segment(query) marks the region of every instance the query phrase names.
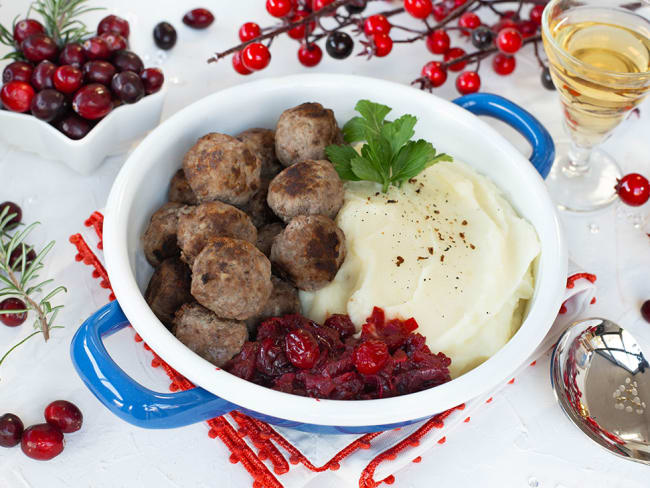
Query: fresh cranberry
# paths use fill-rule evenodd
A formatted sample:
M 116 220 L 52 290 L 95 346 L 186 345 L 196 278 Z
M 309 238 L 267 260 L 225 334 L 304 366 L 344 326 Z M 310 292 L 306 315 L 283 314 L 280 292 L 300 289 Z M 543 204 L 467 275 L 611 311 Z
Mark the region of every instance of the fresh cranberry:
M 430 15 L 433 8 L 431 0 L 404 0 L 404 7 L 407 12 L 413 17 L 420 19 L 424 19 Z
M 354 353 L 354 363 L 356 368 L 360 373 L 369 375 L 377 373 L 384 365 L 389 357 L 389 353 L 387 345 L 382 341 L 374 339 L 370 339 L 365 341 L 358 346 Z
M 62 65 L 69 65 L 77 67 L 81 67 L 86 61 L 86 55 L 83 48 L 81 44 L 77 43 L 70 43 L 65 45 L 61 52 L 59 56 L 59 63 Z
M 241 53 L 241 59 L 244 66 L 250 70 L 255 71 L 261 70 L 267 67 L 270 62 L 271 56 L 269 49 L 264 45 L 260 43 L 253 43 L 246 46 Z
M 84 52 L 88 60 L 105 60 L 109 59 L 111 55 L 111 51 L 108 44 L 105 40 L 100 37 L 94 37 L 84 41 L 83 46 Z
M 312 21 L 306 24 L 302 24 L 291 29 L 287 32 L 290 38 L 299 40 L 304 38 L 308 28 L 310 33 L 315 29 L 316 25 L 315 21 Z M 302 10 L 298 10 L 290 19 L 290 23 L 296 23 L 308 16 L 309 12 Z
M 298 59 L 301 64 L 307 67 L 311 67 L 315 66 L 320 63 L 323 55 L 321 48 L 317 44 L 312 44 L 308 45 L 302 44 L 298 51 Z
M 392 27 L 390 23 L 387 18 L 383 15 L 377 14 L 378 15 L 373 15 L 367 18 L 364 23 L 364 30 L 365 34 L 369 37 L 379 34 L 383 34 L 388 35 Z
M 432 61 L 424 65 L 421 74 L 428 79 L 433 87 L 438 87 L 442 85 L 446 81 L 447 77 L 447 72 L 440 62 L 436 61 Z
M 58 51 L 58 47 L 52 38 L 42 33 L 38 33 L 30 36 L 21 43 L 21 50 L 26 58 L 30 61 L 37 63 L 44 60 L 54 61 L 57 57 Z
M 509 56 L 502 53 L 497 53 L 494 57 L 492 61 L 492 65 L 495 72 L 501 75 L 506 75 L 511 74 L 514 70 L 516 66 L 516 58 L 513 56 Z
M 383 34 L 377 34 L 373 36 L 374 51 L 374 55 L 378 57 L 384 57 L 388 55 L 392 51 L 393 43 L 392 39 L 389 35 Z
M 144 68 L 144 64 L 139 56 L 133 52 L 125 50 L 121 50 L 114 53 L 112 60 L 112 62 L 119 72 L 124 71 L 133 71 L 139 74 L 143 72 Z
M 13 38 L 15 42 L 19 45 L 25 40 L 32 35 L 37 34 L 44 34 L 45 30 L 44 26 L 39 22 L 35 20 L 31 19 L 25 19 L 16 23 L 14 27 L 13 34 Z
M 645 320 L 650 323 L 650 300 L 646 300 L 642 305 L 640 310 L 641 314 L 644 319 Z
M 10 448 L 19 444 L 25 427 L 19 417 L 10 413 L 8 413 L 0 416 L 0 447 Z
M 34 89 L 39 91 L 48 88 L 54 88 L 53 77 L 57 67 L 55 64 L 46 60 L 39 63 L 35 68 L 31 78 L 31 84 L 34 88 Z
M 464 56 L 466 53 L 464 49 L 457 47 L 455 47 L 448 50 L 444 55 L 444 60 L 447 64 L 457 58 Z M 461 61 L 452 64 L 448 64 L 448 69 L 455 72 L 463 70 L 467 64 L 467 61 Z
M 456 87 L 459 93 L 463 94 L 463 95 L 477 92 L 480 88 L 480 78 L 477 72 L 473 71 L 467 71 L 462 73 L 457 77 L 456 82 Z
M 93 126 L 86 120 L 74 113 L 70 113 L 55 123 L 55 127 L 65 135 L 71 139 L 76 140 L 82 139 L 84 137 L 89 133 Z
M 64 112 L 66 107 L 66 99 L 64 95 L 58 91 L 53 89 L 44 89 L 37 93 L 33 99 L 31 105 L 31 113 L 39 119 L 48 122 L 50 122 L 61 116 Z
M 544 10 L 545 6 L 546 5 L 535 5 L 531 10 L 529 14 L 529 19 L 534 22 L 537 26 L 541 25 L 542 19 L 542 14 Z
M 631 206 L 639 206 L 645 204 L 650 197 L 650 184 L 645 177 L 637 173 L 630 173 L 621 178 L 615 188 L 619 196 L 624 203 Z
M 49 460 L 60 454 L 64 448 L 64 437 L 62 432 L 56 427 L 46 423 L 31 426 L 26 429 L 22 435 L 21 446 L 22 450 L 28 457 L 38 460 Z
M 28 83 L 17 81 L 12 81 L 2 86 L 0 93 L 0 98 L 4 106 L 9 110 L 22 113 L 28 111 L 35 93 L 33 88 Z
M 114 15 L 109 15 L 101 20 L 99 24 L 98 23 L 97 34 L 100 35 L 106 33 L 112 33 L 120 35 L 127 39 L 129 38 L 130 32 L 130 27 L 128 21 L 124 19 Z
M 30 247 L 24 245 L 19 246 L 12 251 L 9 262 L 10 267 L 20 270 L 22 266 L 21 264 L 23 253 L 23 248 L 25 248 L 25 268 L 31 265 L 31 264 L 37 257 L 36 253 L 33 248 L 28 248 Z
M 22 218 L 22 209 L 18 205 L 10 201 L 6 201 L 0 204 L 0 215 L 2 215 L 6 208 L 6 213 L 3 218 L 9 215 L 15 215 L 6 223 L 5 227 L 8 231 L 15 227 L 21 222 Z
M 459 17 L 458 25 L 462 28 L 461 31 L 463 34 L 468 35 L 471 30 L 475 29 L 481 25 L 481 21 L 478 15 L 472 12 L 465 12 Z
M 287 16 L 291 11 L 293 6 L 290 0 L 266 0 L 266 9 L 268 13 L 272 16 L 277 18 L 281 18 Z
M 4 313 L 0 313 L 0 321 L 9 327 L 16 327 L 22 325 L 25 321 L 27 317 L 27 312 L 10 312 L 8 311 L 21 310 L 26 310 L 26 304 L 20 299 L 12 297 L 13 298 L 7 298 L 0 302 L 0 312 L 6 312 Z
M 72 103 L 73 110 L 82 117 L 89 120 L 94 120 L 99 119 L 107 115 L 113 108 L 110 91 L 104 85 L 98 84 L 91 84 L 83 87 L 75 93 Z
M 29 84 L 33 71 L 33 66 L 29 63 L 21 61 L 15 61 L 6 66 L 3 72 L 2 79 L 3 83 L 8 83 L 12 81 L 21 81 Z
M 208 9 L 202 8 L 196 8 L 186 13 L 182 20 L 184 24 L 192 28 L 197 29 L 204 29 L 208 27 L 212 24 L 214 20 L 214 16 Z
M 260 27 L 257 23 L 251 22 L 246 22 L 240 27 L 239 32 L 239 37 L 242 42 L 246 42 L 255 38 L 261 35 L 261 31 Z
M 155 27 L 153 33 L 154 42 L 159 48 L 164 50 L 168 50 L 174 47 L 177 41 L 177 34 L 176 30 L 173 25 L 168 22 L 159 22 Z
M 162 87 L 164 83 L 164 75 L 162 71 L 158 68 L 146 68 L 140 76 L 143 83 L 146 95 L 149 95 L 158 92 Z
M 518 23 L 517 29 L 521 34 L 522 38 L 525 39 L 531 37 L 536 34 L 538 28 L 537 24 L 530 20 L 526 20 Z
M 45 408 L 44 415 L 46 422 L 49 424 L 59 428 L 64 433 L 72 433 L 80 430 L 83 422 L 83 417 L 82 413 L 76 405 L 68 401 L 62 400 L 58 400 L 51 403 Z
M 290 362 L 295 366 L 302 369 L 311 369 L 315 364 L 319 357 L 320 353 L 318 343 L 311 333 L 303 329 L 298 330 L 288 333 L 285 340 L 285 349 L 286 355 Z
M 126 38 L 119 34 L 111 33 L 102 33 L 99 37 L 105 41 L 108 46 L 110 51 L 112 52 L 120 50 L 124 50 L 128 48 L 128 42 Z
M 54 85 L 57 90 L 65 94 L 71 94 L 78 90 L 81 86 L 83 81 L 83 72 L 78 68 L 68 65 L 64 66 L 60 66 L 55 72 L 53 78 Z
M 435 20 L 438 22 L 442 21 L 449 13 L 449 9 L 443 4 L 442 3 L 438 3 L 432 6 L 432 13 Z
M 131 71 L 125 71 L 115 75 L 112 80 L 111 85 L 111 89 L 116 96 L 123 102 L 129 104 L 135 103 L 145 96 L 145 91 L 143 83 L 139 75 Z
M 521 47 L 523 42 L 521 33 L 513 27 L 506 27 L 498 32 L 496 40 L 496 44 L 500 51 L 506 54 L 515 54 Z
M 333 314 L 327 318 L 323 325 L 326 327 L 332 328 L 338 332 L 342 341 L 354 335 L 356 331 L 355 327 L 348 315 L 342 314 Z
M 249 70 L 243 63 L 241 59 L 241 52 L 237 51 L 232 56 L 232 63 L 234 70 L 238 73 L 242 75 L 248 75 L 253 73 L 253 71 Z
M 426 41 L 426 45 L 430 52 L 434 54 L 442 54 L 446 53 L 449 49 L 450 45 L 450 39 L 448 34 L 442 29 L 439 29 L 434 31 L 428 35 Z
M 85 83 L 99 83 L 107 86 L 110 85 L 112 79 L 116 72 L 116 68 L 110 63 L 106 61 L 90 61 L 84 64 L 83 69 Z

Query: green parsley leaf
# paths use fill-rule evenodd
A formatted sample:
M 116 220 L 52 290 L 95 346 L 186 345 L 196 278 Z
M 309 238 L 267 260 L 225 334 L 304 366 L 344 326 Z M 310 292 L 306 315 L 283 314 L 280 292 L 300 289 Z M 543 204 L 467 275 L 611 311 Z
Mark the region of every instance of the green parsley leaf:
M 351 161 L 351 168 L 354 173 L 360 180 L 364 180 L 377 182 L 383 184 L 385 183 L 383 177 L 368 160 L 362 157 L 358 156 Z
M 339 146 L 335 145 L 331 145 L 325 148 L 326 154 L 342 180 L 357 181 L 360 179 L 352 172 L 351 161 L 358 156 L 357 151 L 352 147 L 348 145 Z
M 383 127 L 385 118 L 391 110 L 390 107 L 365 100 L 359 100 L 355 106 L 355 110 L 360 113 L 363 117 L 355 117 L 345 124 L 343 131 L 344 138 L 346 142 L 351 143 L 366 140 L 374 136 L 379 135 Z

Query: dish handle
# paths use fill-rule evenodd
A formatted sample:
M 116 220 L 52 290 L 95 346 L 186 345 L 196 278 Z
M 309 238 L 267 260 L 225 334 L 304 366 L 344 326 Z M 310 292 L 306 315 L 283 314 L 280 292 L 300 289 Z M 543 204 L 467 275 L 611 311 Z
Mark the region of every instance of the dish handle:
M 102 339 L 130 325 L 117 301 L 113 301 L 100 309 L 83 323 L 75 334 L 71 343 L 71 358 L 76 371 L 89 389 L 109 410 L 122 419 L 136 426 L 155 429 L 180 427 L 219 416 L 234 410 L 236 406 L 199 387 L 176 393 L 161 393 L 148 389 L 137 383 L 124 372 L 113 360 L 108 353 Z
M 533 149 L 530 161 L 543 178 L 547 177 L 553 163 L 555 155 L 555 149 L 553 141 L 548 131 L 532 114 L 513 102 L 498 95 L 487 93 L 476 93 L 457 98 L 452 102 L 477 115 L 486 115 L 505 122 L 516 130 L 528 140 Z

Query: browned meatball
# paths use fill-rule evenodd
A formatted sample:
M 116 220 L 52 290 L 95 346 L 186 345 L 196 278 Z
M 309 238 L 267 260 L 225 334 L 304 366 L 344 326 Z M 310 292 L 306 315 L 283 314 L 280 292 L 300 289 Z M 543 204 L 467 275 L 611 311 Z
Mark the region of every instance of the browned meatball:
M 175 312 L 184 304 L 194 301 L 190 293 L 191 277 L 191 272 L 187 265 L 176 258 L 170 258 L 163 261 L 153 274 L 148 285 L 145 295 L 145 299 L 154 313 L 164 325 L 170 328 L 173 321 Z
M 272 292 L 271 273 L 271 265 L 268 259 L 248 241 L 230 238 L 217 238 L 207 245 L 196 258 L 192 269 L 193 273 L 191 288 L 191 293 L 199 303 L 213 311 L 220 317 L 244 320 L 255 315 L 262 309 Z
M 298 288 L 307 291 L 314 291 L 323 287 L 333 279 L 344 260 L 346 251 L 344 234 L 334 221 L 322 215 L 296 216 L 274 240 L 270 258 L 275 267 Z
M 281 316 L 289 314 L 301 313 L 301 306 L 297 289 L 290 284 L 274 276 L 271 277 L 273 289 L 270 297 L 260 312 L 256 315 L 246 320 L 246 324 L 252 337 L 259 324 L 268 318 Z
M 217 133 L 210 133 L 200 138 L 184 157 L 183 166 L 184 172 L 188 182 L 199 202 L 218 200 L 234 205 L 243 205 L 260 189 L 261 160 L 252 153 L 244 143 L 228 135 Z
M 246 325 L 240 321 L 219 318 L 209 310 L 196 303 L 184 304 L 176 314 L 173 324 L 172 332 L 183 344 L 203 358 L 218 367 L 223 366 L 226 362 L 239 353 L 248 336 Z
M 282 223 L 276 222 L 261 227 L 258 231 L 258 236 L 256 246 L 259 250 L 267 256 L 270 256 L 272 244 L 275 237 L 283 231 L 284 227 Z
M 277 221 L 278 219 L 267 203 L 267 197 L 270 179 L 262 178 L 261 187 L 259 191 L 241 208 L 251 219 L 254 225 L 258 228 L 267 224 Z
M 343 184 L 336 171 L 330 162 L 309 160 L 294 164 L 284 170 L 274 178 L 270 184 L 267 198 L 268 204 L 278 217 L 287 222 L 297 215 L 314 215 L 319 214 L 334 218 L 343 204 L 344 194 Z
M 204 203 L 194 207 L 188 207 L 180 212 L 178 220 L 178 244 L 182 250 L 181 258 L 186 262 L 191 265 L 196 257 L 210 240 L 217 237 L 233 237 L 255 243 L 257 238 L 257 231 L 250 219 L 245 213 L 235 207 L 221 202 L 216 201 Z
M 145 255 L 148 261 L 152 266 L 156 267 L 166 258 L 178 256 L 180 252 L 177 241 L 177 232 L 178 216 L 181 209 L 186 207 L 178 202 L 170 202 L 165 204 L 151 216 L 149 225 L 142 237 L 143 246 Z
M 343 143 L 343 137 L 331 109 L 325 109 L 320 103 L 305 103 L 284 111 L 279 118 L 276 129 L 276 155 L 284 166 L 289 166 L 298 162 L 308 160 L 321 160 L 326 158 L 324 149 L 329 145 Z
M 273 130 L 260 128 L 252 128 L 240 133 L 236 138 L 245 143 L 252 153 L 256 155 L 261 161 L 261 176 L 272 178 L 283 169 L 275 153 L 275 133 Z
M 171 179 L 168 194 L 168 200 L 171 202 L 177 202 L 192 205 L 199 204 L 196 196 L 189 185 L 185 177 L 183 169 L 179 169 Z

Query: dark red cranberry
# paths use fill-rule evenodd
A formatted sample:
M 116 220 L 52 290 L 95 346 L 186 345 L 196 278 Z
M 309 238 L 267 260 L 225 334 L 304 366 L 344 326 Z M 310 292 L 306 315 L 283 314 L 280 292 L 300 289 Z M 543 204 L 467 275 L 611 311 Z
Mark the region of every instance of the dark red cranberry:
M 71 94 L 78 90 L 81 86 L 83 81 L 83 74 L 80 69 L 70 65 L 64 65 L 66 66 L 61 66 L 54 72 L 53 79 L 54 85 L 57 90 L 65 94 Z
M 119 34 L 111 33 L 102 33 L 99 37 L 104 40 L 107 44 L 111 52 L 127 49 L 128 47 L 128 42 L 126 38 Z
M 375 374 L 381 369 L 386 362 L 389 356 L 389 352 L 386 343 L 375 339 L 370 339 L 360 344 L 356 349 L 354 355 L 354 361 L 356 369 L 363 374 Z
M 290 362 L 296 367 L 303 369 L 311 369 L 315 364 L 319 357 L 320 353 L 318 343 L 311 333 L 303 329 L 298 330 L 288 333 L 285 340 L 285 349 L 286 355 Z
M 62 65 L 70 65 L 79 68 L 86 62 L 86 55 L 83 48 L 81 44 L 77 43 L 70 43 L 65 45 L 61 52 L 59 56 L 59 63 Z
M 626 204 L 632 206 L 640 206 L 646 203 L 650 198 L 650 182 L 643 175 L 636 173 L 631 173 L 622 177 L 618 182 L 615 188 L 621 200 Z
M 113 108 L 110 91 L 103 85 L 95 83 L 89 85 L 83 86 L 74 96 L 72 103 L 73 110 L 82 117 L 89 120 L 94 120 L 99 119 L 107 115 Z
M 31 103 L 31 113 L 39 119 L 48 122 L 53 121 L 64 113 L 66 105 L 66 100 L 64 95 L 56 90 L 52 89 L 44 89 L 36 94 Z
M 65 135 L 71 139 L 76 140 L 82 139 L 84 137 L 89 133 L 93 126 L 86 120 L 74 113 L 70 113 L 55 123 L 55 127 Z
M 99 36 L 100 35 L 106 33 L 110 33 L 119 34 L 128 40 L 130 33 L 130 29 L 128 21 L 124 19 L 114 15 L 109 15 L 101 20 L 98 26 L 97 32 Z
M 84 64 L 83 69 L 85 83 L 99 83 L 107 86 L 110 85 L 112 79 L 116 72 L 116 68 L 112 64 L 107 61 L 90 61 Z
M 124 71 L 114 76 L 111 83 L 111 89 L 116 96 L 123 102 L 129 104 L 135 103 L 145 96 L 145 91 L 143 83 L 141 80 L 139 75 L 131 71 Z
M 10 413 L 8 413 L 0 416 L 0 447 L 10 448 L 19 444 L 25 427 L 19 417 Z
M 444 55 L 444 61 L 447 62 L 453 61 L 454 59 L 459 58 L 465 55 L 466 53 L 464 49 L 457 47 L 453 47 L 447 51 Z M 464 69 L 467 64 L 467 61 L 461 61 L 449 65 L 448 68 L 451 71 L 460 71 Z
M 348 315 L 344 314 L 334 314 L 328 317 L 324 323 L 324 326 L 329 327 L 335 330 L 339 333 L 341 340 L 344 340 L 353 335 L 356 331 L 355 327 Z
M 25 321 L 27 317 L 27 312 L 10 312 L 16 310 L 26 310 L 26 304 L 18 298 L 13 297 L 11 298 L 7 298 L 0 302 L 0 322 L 9 327 L 16 327 L 22 325 Z
M 21 45 L 21 49 L 25 57 L 30 61 L 37 63 L 44 60 L 48 60 L 52 61 L 56 60 L 58 53 L 58 47 L 52 38 L 42 33 L 36 33 L 24 40 Z
M 105 40 L 100 37 L 94 37 L 84 41 L 83 46 L 84 52 L 88 60 L 105 60 L 109 59 L 111 55 L 111 51 L 108 44 Z
M 25 247 L 25 266 L 26 268 L 35 260 L 37 256 L 35 251 L 27 246 L 21 245 L 16 248 L 12 252 L 10 256 L 9 265 L 13 268 L 20 270 L 22 266 L 21 266 L 20 262 L 22 258 L 23 252 L 23 247 Z
M 59 428 L 64 433 L 70 433 L 78 431 L 81 427 L 83 422 L 83 417 L 82 413 L 78 407 L 72 403 L 64 400 L 58 400 L 51 403 L 45 408 L 44 415 L 46 422 L 49 424 Z
M 144 65 L 140 57 L 136 54 L 130 51 L 125 50 L 121 50 L 114 53 L 112 61 L 118 72 L 127 71 L 132 71 L 138 74 L 142 73 L 144 69 Z
M 57 67 L 54 63 L 46 60 L 39 63 L 35 68 L 31 78 L 31 85 L 38 91 L 48 88 L 54 88 L 53 77 Z
M 650 300 L 646 300 L 642 305 L 640 310 L 641 314 L 644 319 L 645 320 L 650 323 Z
M 518 24 L 518 29 L 524 39 L 528 38 L 536 34 L 538 26 L 534 21 L 530 20 L 522 21 Z
M 164 83 L 164 75 L 162 71 L 158 68 L 146 68 L 141 75 L 141 78 L 144 86 L 145 92 L 148 95 L 158 92 L 161 88 Z
M 15 227 L 21 222 L 22 218 L 22 209 L 18 205 L 10 201 L 6 201 L 0 204 L 0 215 L 2 215 L 6 208 L 8 209 L 5 217 L 14 213 L 14 217 L 8 221 L 5 227 L 8 231 Z
M 155 43 L 160 49 L 167 50 L 171 49 L 176 44 L 177 38 L 177 33 L 174 27 L 168 22 L 161 22 L 155 26 L 153 33 Z
M 2 86 L 0 90 L 0 98 L 4 107 L 11 111 L 22 113 L 28 111 L 35 93 L 33 88 L 27 83 L 19 81 L 12 81 Z
M 26 39 L 32 35 L 37 34 L 44 34 L 45 30 L 44 26 L 39 22 L 35 20 L 31 19 L 25 19 L 16 23 L 14 27 L 13 34 L 14 41 L 19 45 Z
M 15 61 L 6 66 L 3 72 L 2 81 L 4 83 L 8 83 L 12 81 L 21 81 L 29 84 L 33 71 L 33 66 L 29 63 L 21 61 Z
M 212 13 L 208 10 L 204 8 L 196 8 L 186 13 L 182 20 L 184 24 L 190 27 L 197 29 L 204 29 L 211 25 L 214 21 L 214 17 Z
M 38 460 L 49 460 L 60 454 L 64 448 L 64 437 L 61 429 L 46 423 L 29 426 L 23 433 L 21 441 L 21 447 L 23 451 L 28 457 Z
M 241 51 L 236 51 L 232 56 L 232 63 L 234 70 L 238 73 L 242 75 L 248 75 L 254 72 L 250 70 L 243 64 L 241 57 Z

